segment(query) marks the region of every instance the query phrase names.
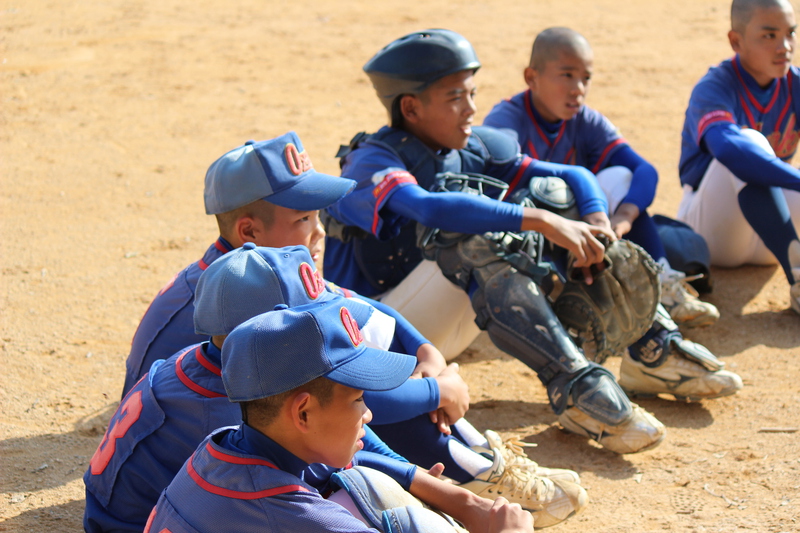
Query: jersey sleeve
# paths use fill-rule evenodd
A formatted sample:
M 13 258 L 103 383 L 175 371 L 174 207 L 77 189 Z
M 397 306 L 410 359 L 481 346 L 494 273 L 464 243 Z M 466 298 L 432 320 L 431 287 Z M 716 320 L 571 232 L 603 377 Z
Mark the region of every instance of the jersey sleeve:
M 386 391 L 364 391 L 364 397 L 367 405 L 373 413 L 373 424 L 377 425 L 394 423 L 407 420 L 435 410 L 439 407 L 440 400 L 438 383 L 435 378 L 427 377 L 418 379 L 409 379 L 397 388 Z
M 580 117 L 576 118 L 580 120 L 580 128 L 576 137 L 577 151 L 585 161 L 578 162 L 595 173 L 609 166 L 610 158 L 622 147 L 627 144 L 619 131 L 610 120 L 598 111 L 584 106 L 581 110 Z
M 686 114 L 686 120 L 685 124 L 691 141 L 700 147 L 704 135 L 710 126 L 721 123 L 736 124 L 735 114 L 736 106 L 736 96 L 735 89 L 732 83 L 726 83 L 718 72 L 711 70 L 716 75 L 708 75 L 696 85 L 692 92 Z
M 384 208 L 386 204 L 397 190 L 410 185 L 417 186 L 417 180 L 407 169 L 399 157 L 384 147 L 367 143 L 346 155 L 341 176 L 357 181 L 356 189 L 328 209 L 335 218 L 347 225 L 356 226 L 375 235 L 381 239 L 389 239 L 397 235 L 408 219 Z
M 527 158 L 530 162 L 524 181 L 525 187 L 532 177 L 537 176 L 543 177 L 552 176 L 558 177 L 564 180 L 574 193 L 578 209 L 581 217 L 591 213 L 608 212 L 608 204 L 595 176 L 588 170 L 581 166 L 552 163 Z

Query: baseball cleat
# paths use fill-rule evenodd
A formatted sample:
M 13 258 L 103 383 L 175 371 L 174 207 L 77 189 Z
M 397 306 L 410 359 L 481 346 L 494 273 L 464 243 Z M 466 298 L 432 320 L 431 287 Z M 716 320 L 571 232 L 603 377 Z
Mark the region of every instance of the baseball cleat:
M 684 273 L 669 269 L 663 272 L 661 276 L 661 284 L 662 288 L 661 299 L 662 305 L 668 310 L 671 317 L 677 324 L 689 327 L 704 327 L 715 323 L 719 317 L 719 311 L 713 304 L 701 301 L 696 290 L 687 282 L 691 280 Z
M 591 417 L 576 407 L 569 407 L 557 418 L 565 430 L 593 439 L 607 449 L 619 454 L 626 454 L 642 452 L 658 446 L 666 435 L 666 427 L 651 414 L 636 404 L 631 404 L 632 408 L 631 416 L 624 423 L 614 426 L 601 422 Z
M 679 344 L 673 344 L 670 353 L 659 367 L 650 367 L 641 362 L 633 360 L 628 353 L 623 355 L 620 371 L 619 385 L 631 397 L 652 397 L 661 394 L 670 394 L 679 400 L 690 401 L 718 398 L 734 394 L 743 388 L 742 379 L 737 374 L 722 369 L 722 362 L 712 369 L 688 358 L 686 352 L 681 350 L 681 346 L 703 347 L 682 338 Z
M 548 478 L 554 481 L 559 480 L 580 484 L 580 478 L 577 472 L 568 469 L 550 468 L 543 467 L 529 458 L 523 448 L 536 446 L 536 444 L 527 443 L 512 437 L 504 440 L 494 430 L 487 430 L 484 435 L 488 442 L 488 448 L 480 447 L 471 448 L 477 452 L 491 455 L 494 449 L 500 450 L 503 456 L 506 468 L 518 468 L 528 470 L 538 477 Z
M 492 451 L 493 457 L 493 466 L 478 475 L 475 479 L 460 486 L 482 497 L 493 500 L 501 496 L 513 503 L 517 503 L 533 515 L 536 528 L 543 528 L 558 524 L 582 510 L 588 504 L 588 495 L 580 485 L 566 481 L 550 479 L 536 476 L 528 468 L 506 467 L 504 453 L 495 447 Z

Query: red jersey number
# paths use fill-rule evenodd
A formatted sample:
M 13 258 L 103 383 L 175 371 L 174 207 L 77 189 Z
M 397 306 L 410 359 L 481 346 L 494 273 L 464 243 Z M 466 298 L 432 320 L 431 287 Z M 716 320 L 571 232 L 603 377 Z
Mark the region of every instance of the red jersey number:
M 115 424 L 108 429 L 104 437 L 97 450 L 90 461 L 91 473 L 94 475 L 99 475 L 103 473 L 114 455 L 116 448 L 116 440 L 125 436 L 130 427 L 139 419 L 142 411 L 142 391 L 140 390 L 130 395 L 122 405 L 118 411 L 119 415 Z

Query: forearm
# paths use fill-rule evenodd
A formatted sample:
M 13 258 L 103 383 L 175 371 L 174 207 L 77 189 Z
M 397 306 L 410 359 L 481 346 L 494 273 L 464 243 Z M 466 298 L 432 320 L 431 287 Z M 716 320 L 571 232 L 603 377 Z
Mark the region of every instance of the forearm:
M 598 211 L 607 212 L 608 208 L 607 201 L 595 175 L 585 168 L 580 166 L 551 163 L 537 160 L 531 167 L 530 173 L 534 176 L 554 176 L 563 179 L 573 192 L 579 212 L 581 216 Z
M 399 387 L 388 391 L 364 391 L 364 397 L 367 405 L 373 413 L 372 425 L 387 424 L 410 419 L 437 409 L 440 401 L 439 388 L 435 378 L 423 378 L 421 379 L 409 379 Z
M 637 205 L 632 203 L 621 203 L 618 207 L 612 218 L 618 218 L 626 220 L 628 223 L 632 224 L 639 216 L 641 211 Z
M 656 192 L 658 181 L 658 173 L 654 166 L 644 159 L 629 146 L 624 145 L 612 155 L 608 163 L 608 167 L 621 166 L 629 169 L 632 174 L 631 183 L 628 191 L 621 203 L 633 204 L 640 212 L 646 210 L 653 202 Z
M 710 127 L 703 139 L 710 153 L 737 177 L 746 183 L 767 186 L 773 186 L 800 191 L 800 172 L 789 164 L 783 161 L 773 154 L 766 151 L 752 140 L 741 133 L 737 127 L 732 125 Z
M 487 523 L 489 510 L 492 506 L 492 501 L 480 497 L 458 486 L 443 481 L 417 469 L 409 490 L 413 495 L 427 504 L 451 516 L 466 526 L 468 530 L 474 533 L 486 530 L 482 525 Z
M 454 232 L 476 234 L 492 231 L 518 231 L 523 208 L 516 204 L 498 201 L 489 197 L 457 192 L 431 193 L 417 186 L 407 186 L 395 191 L 386 205 L 390 210 L 407 218 L 417 221 L 426 226 Z

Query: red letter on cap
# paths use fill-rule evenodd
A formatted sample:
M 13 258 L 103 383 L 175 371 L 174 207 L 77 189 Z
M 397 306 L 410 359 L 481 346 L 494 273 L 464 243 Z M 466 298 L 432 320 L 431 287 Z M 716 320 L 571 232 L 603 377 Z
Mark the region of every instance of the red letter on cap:
M 294 144 L 290 143 L 285 146 L 285 155 L 290 171 L 296 176 L 314 167 L 310 158 L 306 151 L 298 152 L 297 148 Z
M 348 309 L 343 306 L 340 311 L 340 316 L 343 324 L 354 346 L 360 345 L 364 340 L 363 336 L 357 323 L 350 313 Z
M 299 274 L 308 295 L 311 299 L 315 299 L 320 296 L 325 289 L 324 281 L 318 271 L 314 271 L 310 265 L 304 262 L 299 265 Z

